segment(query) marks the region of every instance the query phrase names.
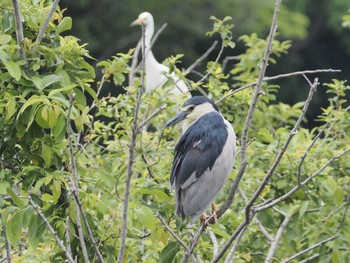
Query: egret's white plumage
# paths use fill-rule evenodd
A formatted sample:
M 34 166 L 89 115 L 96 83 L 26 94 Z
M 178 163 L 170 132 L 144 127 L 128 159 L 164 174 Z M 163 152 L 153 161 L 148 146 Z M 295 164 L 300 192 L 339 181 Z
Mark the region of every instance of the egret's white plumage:
M 151 40 L 153 36 L 154 32 L 154 20 L 152 15 L 148 12 L 142 12 L 136 20 L 131 23 L 131 25 L 140 25 L 142 24 L 145 28 L 145 82 L 145 86 L 146 90 L 153 90 L 161 87 L 165 83 L 167 79 L 167 75 L 169 72 L 169 68 L 162 64 L 157 61 L 154 56 L 151 49 Z M 189 92 L 188 88 L 185 83 L 181 80 L 173 73 L 170 75 L 173 79 L 175 84 L 174 90 L 170 91 L 174 94 L 188 94 Z

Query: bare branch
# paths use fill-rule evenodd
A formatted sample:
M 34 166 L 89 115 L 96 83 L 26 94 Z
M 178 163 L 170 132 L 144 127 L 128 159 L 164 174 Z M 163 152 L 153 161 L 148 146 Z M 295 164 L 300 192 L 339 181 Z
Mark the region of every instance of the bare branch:
M 236 250 L 237 249 L 241 239 L 245 232 L 247 228 L 246 226 L 239 234 L 236 239 L 236 241 L 234 245 L 233 245 L 226 258 L 224 263 L 233 263 L 234 261 L 234 254 Z
M 68 135 L 68 142 L 70 154 L 72 177 L 71 175 L 72 186 L 73 190 L 72 193 L 77 205 L 76 208 L 76 221 L 78 230 L 79 238 L 82 248 L 83 255 L 86 262 L 89 262 L 89 259 L 85 243 L 83 231 L 80 216 L 81 216 L 84 222 L 86 229 L 88 233 L 88 236 L 91 242 L 100 262 L 104 262 L 102 254 L 99 250 L 92 233 L 91 229 L 80 201 L 79 194 L 78 174 L 74 152 L 72 141 L 72 129 L 70 121 L 70 116 L 75 96 L 75 93 L 72 93 L 71 97 L 70 97 L 67 122 L 68 122 L 68 127 L 67 131 Z
M 320 256 L 320 254 L 316 253 L 318 254 L 315 254 L 309 257 L 304 259 L 305 260 L 303 260 L 298 263 L 305 263 L 310 261 Z
M 163 105 L 154 112 L 151 115 L 138 125 L 137 130 L 139 131 L 149 123 L 150 121 L 151 120 L 164 110 L 166 107 L 166 105 Z
M 279 228 L 273 241 L 270 246 L 270 247 L 269 251 L 265 260 L 265 263 L 271 263 L 273 259 L 273 257 L 278 247 L 280 239 L 281 239 L 282 235 L 288 224 L 292 216 L 292 214 L 287 213 L 282 223 Z
M 268 77 L 264 77 L 264 81 L 276 80 L 276 79 L 289 77 L 299 75 L 313 74 L 320 73 L 332 73 L 341 72 L 341 70 L 329 69 L 315 69 L 317 70 L 312 70 L 298 71 L 290 73 L 281 74 L 274 76 Z M 217 104 L 221 102 L 227 98 L 230 97 L 236 93 L 246 89 L 257 85 L 257 82 L 252 82 L 230 92 L 225 95 L 215 102 Z
M 272 22 L 263 58 L 257 83 L 255 90 L 248 112 L 244 125 L 242 133 L 241 148 L 241 166 L 240 170 L 244 173 L 246 163 L 247 165 L 246 151 L 248 139 L 248 132 L 251 125 L 251 121 L 255 110 L 258 98 L 261 93 L 262 86 L 267 66 L 268 66 L 268 61 L 272 46 L 272 42 L 274 38 L 277 28 L 277 22 L 278 16 L 281 0 L 276 0 Z M 246 215 L 245 220 L 238 226 L 236 230 L 231 236 L 223 248 L 218 254 L 218 256 L 214 258 L 212 262 L 217 262 L 220 260 L 232 243 L 244 228 L 249 224 L 251 220 L 250 213 L 251 206 L 256 199 L 251 199 L 246 207 Z
M 246 206 L 246 212 L 247 222 L 250 216 L 251 211 L 251 208 L 256 200 L 264 189 L 267 184 L 272 176 L 279 163 L 287 149 L 288 146 L 294 136 L 296 135 L 301 123 L 310 104 L 312 98 L 316 90 L 318 83 L 318 79 L 316 78 L 314 82 L 311 86 L 310 89 L 309 94 L 305 102 L 301 113 L 293 128 L 290 133 L 280 151 L 276 157 L 274 161 L 269 170 L 265 176 L 262 182 L 255 193 Z
M 158 214 L 157 212 L 156 217 L 159 219 L 166 229 L 175 239 L 185 250 L 186 251 L 188 251 L 188 248 L 186 244 L 182 241 L 180 237 L 177 236 L 174 232 L 168 225 L 159 213 Z
M 142 24 L 142 51 L 143 49 L 142 56 L 142 73 L 141 86 L 139 89 L 136 102 L 133 119 L 132 128 L 132 135 L 129 147 L 129 153 L 127 169 L 127 173 L 125 183 L 125 189 L 123 207 L 123 217 L 121 233 L 120 242 L 119 252 L 117 260 L 118 263 L 122 263 L 123 261 L 125 250 L 127 229 L 128 211 L 131 178 L 133 174 L 133 165 L 135 158 L 135 150 L 136 142 L 138 131 L 138 116 L 141 103 L 141 100 L 144 88 L 145 78 L 145 49 L 146 51 L 145 42 L 145 29 Z
M 67 246 L 66 248 L 69 254 L 72 254 L 71 250 L 70 235 L 70 221 L 69 223 L 70 219 L 68 215 L 66 218 L 65 232 L 66 246 Z
M 26 56 L 24 51 L 23 40 L 24 39 L 23 32 L 23 27 L 22 22 L 20 9 L 18 0 L 12 0 L 12 4 L 13 6 L 15 19 L 16 27 L 16 32 L 17 44 L 19 47 L 19 53 L 20 59 L 25 60 L 26 60 Z
M 3 225 L 2 231 L 3 231 L 4 238 L 6 250 L 6 256 L 5 260 L 6 259 L 8 263 L 11 263 L 12 262 L 11 251 L 11 247 L 8 239 L 6 233 L 6 227 L 7 229 L 6 225 Z
M 323 133 L 326 128 L 329 124 L 329 122 L 328 121 L 318 133 L 315 137 L 312 142 L 304 153 L 302 157 L 301 158 L 300 162 L 298 166 L 298 170 L 297 174 L 298 184 L 299 186 L 301 183 L 301 168 L 305 159 L 314 145 L 318 139 Z
M 208 231 L 209 235 L 213 245 L 213 258 L 217 256 L 218 250 L 218 243 L 217 239 L 215 235 L 212 231 Z
M 41 28 L 40 29 L 36 39 L 36 42 L 40 43 L 42 39 L 50 21 L 52 16 L 55 11 L 58 4 L 60 0 L 55 0 L 52 4 L 52 5 L 48 14 Z
M 30 204 L 41 218 L 44 222 L 47 228 L 54 238 L 56 242 L 56 243 L 61 249 L 64 252 L 67 259 L 70 263 L 74 263 L 75 262 L 70 254 L 64 245 L 62 240 L 60 240 L 56 232 L 51 225 L 48 220 L 45 216 L 40 210 L 37 205 L 33 202 L 31 197 L 32 196 L 28 195 L 28 199 Z
M 71 179 L 73 191 L 72 191 L 77 204 L 75 208 L 76 216 L 76 221 L 78 232 L 79 239 L 81 246 L 83 255 L 85 262 L 89 262 L 89 259 L 83 233 L 80 215 L 79 205 L 80 201 L 79 202 L 78 183 L 78 177 L 76 164 L 74 156 L 74 152 L 72 142 L 72 133 L 71 135 L 72 129 L 70 119 L 71 110 L 72 108 L 75 96 L 75 93 L 72 93 L 70 98 L 69 105 L 67 121 L 67 127 L 69 151 L 70 151 L 71 167 L 72 172 Z
M 270 235 L 266 229 L 257 217 L 254 217 L 254 220 L 260 229 L 262 233 L 267 239 L 270 243 L 274 241 L 274 238 Z M 238 190 L 241 197 L 244 201 L 246 205 L 247 202 L 248 201 L 246 196 L 242 189 L 239 186 Z
M 283 261 L 283 263 L 287 263 L 290 262 L 296 258 L 312 250 L 321 246 L 326 243 L 335 239 L 339 237 L 339 235 L 334 235 L 324 240 L 319 242 L 312 246 L 302 251 L 287 259 Z
M 302 182 L 301 183 L 301 184 L 296 186 L 289 191 L 285 194 L 274 200 L 264 204 L 256 206 L 253 210 L 256 212 L 259 212 L 269 208 L 272 207 L 288 198 L 298 190 L 305 185 L 310 181 L 317 176 L 333 162 L 337 159 L 341 158 L 341 157 L 349 152 L 350 152 L 350 147 L 342 152 L 336 155 L 335 155 L 327 162 L 317 171 Z
M 209 56 L 209 55 L 215 48 L 218 43 L 218 42 L 219 41 L 215 40 L 208 50 L 200 57 L 191 65 L 185 70 L 185 74 L 189 73 L 190 72 L 200 64 L 205 58 Z

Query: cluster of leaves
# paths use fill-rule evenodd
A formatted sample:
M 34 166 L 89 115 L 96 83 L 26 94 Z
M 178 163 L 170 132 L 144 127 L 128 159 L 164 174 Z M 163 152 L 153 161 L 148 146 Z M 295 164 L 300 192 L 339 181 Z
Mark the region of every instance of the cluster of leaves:
M 91 261 L 96 261 L 96 254 L 88 234 L 89 227 L 106 262 L 115 262 L 120 246 L 126 175 L 129 163 L 134 114 L 138 91 L 142 86 L 142 77 L 135 77 L 132 87 L 127 82 L 132 51 L 97 63 L 103 74 L 101 80 L 97 80 L 93 68 L 87 61 L 90 57 L 84 45 L 80 45 L 77 38 L 60 34 L 71 27 L 71 19 L 63 16 L 63 10 L 56 10 L 41 43 L 35 42 L 35 38 L 44 21 L 50 7 L 46 1 L 21 1 L 20 7 L 23 11 L 26 60 L 19 60 L 12 5 L 10 0 L 1 2 L 0 9 L 6 13 L 0 20 L 0 113 L 3 117 L 0 121 L 0 196 L 1 222 L 4 230 L 1 246 L 8 240 L 15 252 L 12 258 L 28 262 L 49 261 L 63 261 L 64 254 L 55 243 L 54 236 L 46 229 L 45 219 L 52 225 L 59 237 L 80 263 L 84 259 L 78 232 L 79 225 L 76 214 L 77 204 L 72 196 L 72 178 L 74 174 L 71 157 L 76 160 L 80 200 L 88 225 L 82 224 L 88 255 Z M 127 225 L 127 239 L 124 258 L 132 262 L 168 262 L 180 260 L 184 253 L 179 245 L 156 217 L 158 213 L 186 244 L 192 239 L 191 232 L 174 213 L 173 195 L 169 189 L 169 176 L 175 143 L 180 134 L 176 128 L 163 130 L 164 124 L 186 98 L 164 96 L 165 91 L 172 88 L 173 83 L 169 82 L 160 90 L 143 94 L 141 99 L 138 126 L 148 119 L 147 125 L 139 128 L 135 149 Z M 322 247 L 317 251 L 324 256 L 320 262 L 327 262 L 331 259 L 346 262 L 350 257 L 341 251 L 350 246 L 349 220 L 345 217 L 349 202 L 349 163 L 343 158 L 329 166 L 308 185 L 277 206 L 259 213 L 257 217 L 270 235 L 274 236 L 286 213 L 293 214 L 275 256 L 280 259 L 290 256 L 335 233 L 340 237 Z M 301 129 L 292 141 L 270 183 L 261 196 L 262 201 L 279 197 L 316 171 L 331 158 L 350 144 L 349 111 L 346 107 L 345 93 L 349 88 L 344 81 L 335 80 L 325 86 L 333 96 L 319 119 L 325 124 L 313 130 Z M 282 103 L 271 104 L 279 87 L 266 81 L 263 96 L 257 106 L 249 136 L 253 139 L 248 148 L 249 164 L 240 186 L 247 197 L 253 195 L 300 113 L 303 103 L 290 106 Z M 226 72 L 219 62 L 208 62 L 208 82 L 204 85 L 216 100 L 242 85 L 255 83 L 266 41 L 254 34 L 240 37 L 247 47 L 233 68 Z M 268 248 L 269 242 L 256 224 L 252 223 L 243 237 L 235 255 L 237 262 L 261 262 Z M 217 105 L 240 137 L 251 99 L 252 89 L 244 89 Z M 245 199 L 237 197 L 231 207 L 219 221 L 210 228 L 216 237 L 218 246 L 222 247 L 244 218 Z M 205 261 L 211 261 L 215 244 L 207 231 L 198 242 L 195 252 Z M 219 33 L 226 46 L 234 46 L 228 17 L 222 20 L 213 17 L 215 30 L 208 34 Z M 117 96 L 98 97 L 106 82 L 112 82 L 114 87 L 122 87 L 125 91 Z M 290 47 L 290 42 L 273 42 L 273 62 Z M 220 203 L 225 201 L 229 188 L 228 183 L 216 199 Z M 28 201 L 29 194 L 45 217 L 40 217 Z M 168 63 L 174 68 L 180 56 L 169 58 Z M 227 81 L 230 77 L 237 82 L 230 88 Z M 228 182 L 235 178 L 238 170 L 234 170 Z M 314 141 L 315 136 L 322 131 L 320 138 Z M 235 166 L 239 167 L 240 161 L 238 157 Z M 71 130 L 69 123 L 75 124 Z M 308 155 L 301 161 L 306 151 Z

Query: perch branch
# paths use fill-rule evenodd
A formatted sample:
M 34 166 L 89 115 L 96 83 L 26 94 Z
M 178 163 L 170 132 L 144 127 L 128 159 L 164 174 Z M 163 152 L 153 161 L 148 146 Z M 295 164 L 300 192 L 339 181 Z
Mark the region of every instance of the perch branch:
M 334 235 L 324 240 L 319 242 L 312 246 L 302 251 L 283 261 L 283 263 L 287 263 L 290 262 L 296 258 L 316 248 L 321 246 L 326 243 L 335 239 L 339 237 L 339 235 Z
M 41 28 L 40 29 L 36 39 L 37 44 L 38 43 L 40 43 L 43 37 L 45 32 L 47 29 L 49 23 L 54 12 L 55 11 L 58 4 L 60 0 L 55 0 L 52 4 L 52 5 L 48 14 Z
M 47 228 L 54 238 L 57 244 L 65 254 L 65 255 L 67 259 L 70 263 L 74 263 L 75 262 L 70 254 L 64 245 L 62 240 L 60 240 L 56 232 L 51 225 L 48 220 L 45 216 L 40 210 L 36 204 L 34 204 L 30 195 L 28 195 L 28 199 L 30 204 L 36 212 L 39 215 L 46 225 Z

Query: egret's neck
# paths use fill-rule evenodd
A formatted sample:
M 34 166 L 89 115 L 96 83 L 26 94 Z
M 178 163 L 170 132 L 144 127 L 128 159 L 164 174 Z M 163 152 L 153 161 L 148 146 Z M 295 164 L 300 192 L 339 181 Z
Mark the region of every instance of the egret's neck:
M 151 52 L 149 52 L 151 49 L 151 42 L 154 32 L 154 22 L 152 21 L 146 26 L 145 27 L 145 51 L 146 56 Z

